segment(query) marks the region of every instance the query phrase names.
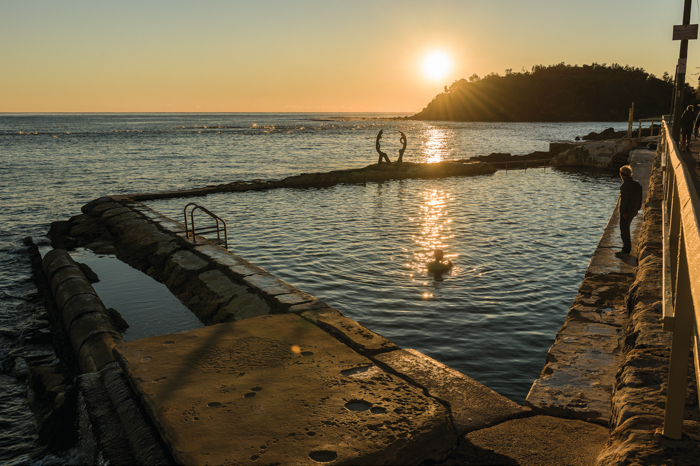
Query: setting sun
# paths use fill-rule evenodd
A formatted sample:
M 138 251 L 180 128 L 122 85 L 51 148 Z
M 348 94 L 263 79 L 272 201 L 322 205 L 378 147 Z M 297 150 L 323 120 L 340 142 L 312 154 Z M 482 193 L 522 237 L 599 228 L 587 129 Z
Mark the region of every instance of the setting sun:
M 429 53 L 423 60 L 422 67 L 424 75 L 429 79 L 436 81 L 443 79 L 450 71 L 452 67 L 452 60 L 445 52 L 438 50 Z

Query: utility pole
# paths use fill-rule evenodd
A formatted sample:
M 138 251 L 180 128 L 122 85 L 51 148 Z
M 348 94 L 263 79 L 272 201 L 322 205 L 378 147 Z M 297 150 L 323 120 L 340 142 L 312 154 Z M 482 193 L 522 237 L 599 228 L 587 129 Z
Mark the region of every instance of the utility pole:
M 673 111 L 673 118 L 672 137 L 678 143 L 680 142 L 681 122 L 681 114 L 684 109 L 683 104 L 687 58 L 688 42 L 688 38 L 682 38 L 678 63 L 677 68 L 677 74 L 675 90 L 675 103 Z M 685 0 L 683 19 L 683 26 L 690 26 L 690 17 L 692 0 Z M 695 38 L 697 38 L 697 25 L 695 31 Z M 676 33 L 674 27 L 674 40 Z

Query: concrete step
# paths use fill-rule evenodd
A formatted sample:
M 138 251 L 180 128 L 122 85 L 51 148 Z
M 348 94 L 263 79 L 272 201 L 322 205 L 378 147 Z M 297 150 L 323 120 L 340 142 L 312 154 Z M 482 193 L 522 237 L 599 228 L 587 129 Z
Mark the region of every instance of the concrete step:
M 571 420 L 541 415 L 511 420 L 495 426 L 467 434 L 459 448 L 444 464 L 449 465 L 474 464 L 485 465 L 515 465 L 588 466 L 596 463 L 596 459 L 608 439 L 608 432 L 607 428 L 577 420 Z

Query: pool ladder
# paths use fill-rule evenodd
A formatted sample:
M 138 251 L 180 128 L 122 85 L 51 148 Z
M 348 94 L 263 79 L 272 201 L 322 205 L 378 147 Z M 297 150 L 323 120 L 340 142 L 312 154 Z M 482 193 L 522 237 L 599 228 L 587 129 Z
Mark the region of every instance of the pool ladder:
M 227 240 L 227 230 L 225 221 L 207 209 L 195 203 L 189 203 L 183 209 L 186 233 L 186 238 L 196 242 L 196 235 L 199 234 L 199 235 L 216 232 L 217 234 L 217 239 L 212 241 L 220 245 L 223 244 L 226 249 L 228 249 Z M 195 229 L 194 212 L 199 209 L 211 217 L 216 221 L 216 225 L 208 226 L 197 230 Z M 189 226 L 187 216 L 188 216 L 188 207 L 193 207 L 189 212 L 190 216 L 191 230 Z M 223 240 L 220 236 L 223 231 Z M 223 226 L 219 226 L 221 222 Z

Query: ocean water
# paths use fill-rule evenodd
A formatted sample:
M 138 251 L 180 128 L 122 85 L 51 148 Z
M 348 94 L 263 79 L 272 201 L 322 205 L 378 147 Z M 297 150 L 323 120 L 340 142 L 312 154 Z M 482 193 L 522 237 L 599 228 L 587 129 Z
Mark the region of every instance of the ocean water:
M 229 249 L 327 303 L 405 348 L 414 348 L 455 368 L 520 403 L 544 364 L 544 357 L 575 296 L 591 256 L 616 201 L 619 180 L 611 173 L 580 170 L 528 169 L 475 177 L 343 185 L 330 188 L 225 194 L 193 199 L 223 217 L 229 226 Z M 240 180 L 275 179 L 300 173 L 359 167 L 376 162 L 375 136 L 383 128 L 382 149 L 394 160 L 400 147 L 398 130 L 406 133 L 409 143 L 403 160 L 425 162 L 460 159 L 497 152 L 524 153 L 547 149 L 551 141 L 564 141 L 609 127 L 625 129 L 626 123 L 462 123 L 392 120 L 390 114 L 0 114 L 0 196 L 3 208 L 0 241 L 0 421 L 4 441 L 13 447 L 0 453 L 0 462 L 20 464 L 45 454 L 33 433 L 33 418 L 24 401 L 27 387 L 15 369 L 21 364 L 22 337 L 35 329 L 42 315 L 22 238 L 30 236 L 44 248 L 49 224 L 79 214 L 81 205 L 103 195 L 189 188 Z M 423 266 L 433 249 L 440 247 L 456 266 L 441 278 L 428 275 Z M 152 207 L 180 222 L 185 199 L 149 202 Z

